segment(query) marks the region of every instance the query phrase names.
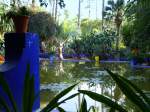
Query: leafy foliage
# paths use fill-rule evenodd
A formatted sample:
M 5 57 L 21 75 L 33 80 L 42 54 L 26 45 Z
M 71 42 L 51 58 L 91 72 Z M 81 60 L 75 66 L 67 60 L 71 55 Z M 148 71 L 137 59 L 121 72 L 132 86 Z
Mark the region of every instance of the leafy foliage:
M 1 35 L 5 32 L 13 30 L 12 29 L 12 24 L 10 20 L 8 20 L 7 16 L 6 18 L 6 13 L 8 9 L 8 5 L 3 3 L 0 3 L 0 35 Z
M 75 53 L 78 54 L 86 54 L 90 56 L 93 56 L 94 54 L 96 55 L 100 55 L 102 53 L 110 53 L 112 49 L 113 44 L 115 36 L 115 33 L 110 31 L 105 31 L 102 33 L 92 33 L 88 35 L 84 35 L 80 37 L 82 38 L 79 40 L 77 40 L 73 41 L 72 45 L 71 43 L 69 47 L 74 50 Z
M 128 80 L 121 76 L 117 74 L 115 74 L 110 71 L 106 69 L 106 70 L 110 75 L 116 83 L 118 86 L 128 99 L 132 101 L 132 103 L 136 105 L 138 109 L 139 108 L 140 108 L 142 112 L 149 112 L 150 110 L 150 99 L 135 85 Z M 87 95 L 94 100 L 101 102 L 109 106 L 110 107 L 110 111 L 111 111 L 114 110 L 112 111 L 118 110 L 120 112 L 127 112 L 127 110 L 123 107 L 112 100 L 104 96 L 97 93 L 96 93 L 89 91 L 83 90 L 79 90 L 79 92 L 84 94 Z
M 46 0 L 39 0 L 40 4 L 40 6 L 45 6 L 46 8 L 48 4 Z M 60 7 L 60 8 L 64 8 L 65 6 L 64 0 L 59 0 L 58 3 Z
M 105 104 L 109 106 L 109 107 L 113 107 L 112 108 L 121 112 L 127 112 L 124 108 L 115 102 L 111 100 L 111 99 L 97 93 L 96 93 L 89 91 L 83 90 L 79 90 L 79 92 L 84 94 L 87 95 L 94 100 Z
M 9 86 L 6 81 L 0 73 L 0 85 L 4 91 L 7 95 L 10 101 L 13 108 L 14 112 L 17 112 L 17 108 L 16 103 L 14 99 L 10 89 Z M 9 111 L 8 112 L 12 111 L 10 110 L 11 109 L 7 107 L 10 107 L 8 105 L 2 97 L 0 99 L 3 101 L 0 101 L 0 104 L 1 106 L 7 108 L 5 109 Z
M 100 31 L 101 25 L 101 21 L 99 20 L 94 20 L 86 19 L 82 19 L 81 22 L 81 29 L 82 35 L 87 35 L 91 33 L 98 32 Z
M 135 105 L 141 109 L 141 111 L 146 112 L 150 111 L 150 100 L 139 88 L 128 80 L 121 76 L 113 73 L 111 71 L 107 70 L 107 71 L 111 76 L 116 83 L 124 94 L 125 94 L 127 98 L 131 100 Z
M 124 44 L 126 45 L 124 46 L 131 47 L 131 44 L 133 37 L 132 37 L 134 29 L 133 22 L 132 21 L 130 22 L 124 22 L 124 23 L 121 30 L 122 35 Z
M 144 53 L 149 52 L 150 48 L 149 43 L 150 43 L 150 39 L 149 37 L 150 33 L 149 31 L 150 21 L 149 23 L 150 15 L 150 10 L 149 12 L 150 6 L 150 1 L 148 0 L 133 0 L 129 2 L 128 2 L 126 7 L 126 11 L 125 15 L 127 19 L 128 25 L 127 27 L 127 25 L 123 25 L 123 29 L 124 28 L 126 27 L 125 31 L 122 33 L 125 41 L 126 41 L 127 37 L 129 40 L 128 42 L 128 46 L 130 46 L 132 48 L 139 48 L 141 53 Z M 132 30 L 132 32 L 130 31 L 129 33 L 129 30 Z M 128 38 L 132 38 L 133 39 L 130 39 Z M 130 34 L 130 37 L 129 36 Z M 130 41 L 131 40 L 133 41 Z
M 61 104 L 70 99 L 78 95 L 78 93 L 74 94 L 59 102 L 58 101 L 69 92 L 78 84 L 74 84 L 76 85 L 73 85 L 64 90 L 52 99 L 44 109 L 41 110 L 44 112 L 49 112 L 53 110 L 53 109 L 57 107 Z
M 32 108 L 34 104 L 35 99 L 34 90 L 34 78 L 33 74 L 31 77 L 30 72 L 30 67 L 31 66 L 27 65 L 27 69 L 25 77 L 24 85 L 22 105 L 22 112 L 28 112 L 26 111 L 31 112 L 32 110 Z M 7 82 L 3 77 L 4 76 L 0 75 L 0 85 L 4 91 L 5 93 L 8 97 L 10 102 L 11 102 L 12 108 L 14 110 L 11 110 L 11 109 L 2 97 L 0 97 L 0 106 L 4 108 L 1 108 L 5 110 L 5 109 L 9 112 L 18 112 L 18 108 L 15 101 L 12 93 Z
M 109 0 L 108 2 L 108 6 L 106 6 L 106 8 L 104 12 L 104 16 L 107 22 L 108 21 L 113 22 L 115 24 L 116 28 L 117 35 L 116 42 L 116 50 L 120 49 L 119 48 L 120 38 L 120 28 L 123 20 L 124 10 L 124 0 L 119 0 L 113 1 L 115 0 Z
M 29 31 L 35 33 L 39 34 L 41 38 L 42 39 L 49 38 L 53 36 L 55 34 L 56 30 L 56 25 L 53 18 L 49 13 L 43 12 L 38 12 L 34 14 L 30 17 L 29 26 Z
M 31 12 L 26 6 L 16 7 L 15 5 L 11 5 L 10 9 L 9 10 L 6 14 L 6 16 L 9 20 L 10 19 L 15 16 L 30 16 Z

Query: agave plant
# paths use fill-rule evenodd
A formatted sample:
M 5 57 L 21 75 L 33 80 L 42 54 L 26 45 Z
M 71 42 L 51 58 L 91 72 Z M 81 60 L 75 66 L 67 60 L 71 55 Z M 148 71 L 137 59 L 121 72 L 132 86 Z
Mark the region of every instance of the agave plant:
M 59 110 L 65 110 L 58 106 L 61 104 L 66 102 L 65 101 L 69 100 L 73 98 L 78 95 L 80 94 L 78 93 L 76 93 L 68 97 L 61 101 L 59 101 L 59 100 L 73 89 L 77 84 L 75 84 L 71 86 L 61 92 L 57 95 L 49 102 L 47 106 L 43 108 L 41 112 L 50 112 L 54 109 L 57 108 Z
M 22 112 L 32 112 L 33 105 L 36 98 L 36 96 L 34 94 L 34 78 L 33 74 L 31 77 L 30 72 L 30 67 L 28 64 L 26 74 L 25 76 L 24 87 L 23 93 Z M 0 96 L 0 107 L 1 107 L 0 109 L 5 110 L 7 112 L 20 112 L 17 110 L 19 110 L 15 101 L 12 93 L 7 82 L 3 77 L 4 76 L 0 74 L 0 85 L 1 87 L 8 97 L 10 102 L 12 106 L 12 107 L 13 108 L 9 107 L 8 103 L 4 100 L 4 98 Z
M 128 80 L 121 76 L 117 74 L 112 73 L 110 70 L 106 69 L 106 70 L 110 75 L 112 78 L 116 83 L 121 90 L 128 99 L 143 112 L 150 112 L 150 98 L 149 98 L 144 94 L 142 90 L 141 90 L 135 85 Z M 127 112 L 127 111 L 124 107 L 120 105 L 116 102 L 115 102 L 109 98 L 94 92 L 83 90 L 79 90 L 79 92 L 88 96 L 94 100 L 100 102 L 104 103 L 105 104 L 110 107 L 110 111 L 114 110 L 112 111 L 114 112 L 116 110 L 120 112 Z
M 25 77 L 24 86 L 23 95 L 22 99 L 23 97 L 22 108 L 22 112 L 32 112 L 33 107 L 34 103 L 34 102 L 39 95 L 40 94 L 36 95 L 35 96 L 34 85 L 34 76 L 32 75 L 30 75 L 30 67 L 28 64 L 26 73 Z M 1 87 L 8 97 L 10 102 L 12 106 L 12 107 L 13 108 L 9 107 L 8 102 L 6 102 L 4 98 L 0 96 L 0 110 L 2 110 L 8 112 L 18 112 L 19 108 L 18 108 L 12 93 L 7 82 L 3 77 L 3 75 L 0 75 L 0 85 Z M 41 110 L 41 112 L 49 112 L 56 108 L 59 110 L 64 110 L 63 108 L 59 107 L 59 105 L 70 99 L 71 99 L 78 95 L 80 93 L 76 93 L 66 98 L 61 101 L 60 100 L 60 99 L 74 88 L 77 84 L 75 84 L 71 86 L 64 90 L 53 98 L 48 104 L 48 105 Z

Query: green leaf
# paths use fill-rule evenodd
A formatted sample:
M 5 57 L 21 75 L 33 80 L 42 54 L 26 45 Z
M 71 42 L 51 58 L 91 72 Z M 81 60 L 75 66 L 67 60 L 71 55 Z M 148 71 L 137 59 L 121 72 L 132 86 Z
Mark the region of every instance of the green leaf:
M 144 94 L 142 90 L 141 90 L 134 84 L 130 81 L 123 77 L 119 76 L 121 79 L 122 77 L 122 81 L 123 80 L 127 83 L 132 87 L 133 87 L 133 90 L 134 88 L 136 92 L 142 97 L 144 97 L 142 98 L 146 101 L 144 102 L 147 102 L 147 105 L 148 103 L 150 107 L 150 98 L 149 98 Z
M 146 112 L 150 112 L 150 106 L 145 103 L 142 98 L 139 97 L 141 96 L 138 96 L 135 90 L 131 85 L 132 84 L 130 84 L 126 81 L 120 76 L 116 74 L 115 74 L 110 71 L 106 69 L 106 70 L 111 76 L 121 90 L 126 96 L 128 99 L 129 99 L 137 106 L 142 110 L 140 111 Z
M 31 66 L 27 65 L 27 69 L 25 77 L 24 86 L 24 90 L 23 94 L 24 92 L 23 99 L 23 112 L 32 112 L 33 105 L 35 100 L 35 96 L 34 93 L 35 95 L 34 86 L 34 76 L 32 75 L 31 77 L 30 72 L 30 67 Z
M 111 99 L 99 94 L 89 91 L 83 90 L 79 90 L 79 92 L 87 95 L 91 98 L 96 101 L 101 102 L 107 105 L 108 106 L 113 108 L 121 112 L 127 112 L 124 108 L 117 103 L 111 100 Z
M 24 85 L 23 98 L 23 112 L 27 112 L 28 106 L 29 102 L 28 104 L 29 97 L 30 85 L 30 67 L 31 66 L 27 65 L 27 70 L 26 71 Z
M 88 112 L 93 111 L 91 112 L 96 112 L 96 108 L 94 106 L 90 106 L 90 109 L 89 107 Z
M 109 112 L 115 112 L 115 109 L 113 108 L 111 108 Z
M 7 112 L 11 112 L 11 111 L 8 105 L 3 98 L 3 97 L 0 96 L 0 107 L 1 105 L 3 109 L 3 106 L 6 111 Z
M 60 99 L 72 90 L 77 84 L 75 84 L 67 88 L 54 97 L 48 104 L 45 108 L 42 109 L 42 112 L 50 112 L 50 111 L 58 106 L 58 100 Z
M 12 105 L 14 112 L 18 112 L 17 109 L 16 103 L 13 96 L 8 84 L 7 85 L 7 81 L 3 78 L 2 74 L 0 74 L 0 85 L 9 98 L 10 101 Z
M 84 97 L 83 95 L 82 102 L 81 103 L 79 112 L 88 112 L 87 109 L 87 103 L 85 98 Z
M 28 106 L 29 104 L 28 108 L 28 112 L 32 112 L 32 110 L 34 102 L 35 97 L 34 94 L 35 94 L 34 87 L 34 77 L 33 74 L 30 80 L 30 85 L 29 89 L 30 87 L 29 96 L 29 100 L 28 104 L 29 102 Z

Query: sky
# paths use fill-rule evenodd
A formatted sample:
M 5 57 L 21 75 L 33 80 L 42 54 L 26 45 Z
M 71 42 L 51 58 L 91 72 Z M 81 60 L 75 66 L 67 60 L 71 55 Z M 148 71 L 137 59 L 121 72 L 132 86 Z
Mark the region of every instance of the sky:
M 80 0 L 82 1 L 81 4 L 81 18 L 85 18 L 89 17 L 93 19 L 96 19 L 96 14 L 97 16 L 97 18 L 101 18 L 102 8 L 102 0 L 97 0 L 97 4 L 96 4 L 96 0 L 91 0 L 90 13 L 89 12 L 89 7 L 88 9 L 89 5 L 89 0 Z M 70 17 L 72 18 L 76 16 L 77 16 L 78 12 L 78 0 L 65 0 L 66 6 L 64 10 L 68 10 Z M 96 12 L 96 7 L 97 5 L 97 15 Z
M 81 19 L 86 18 L 94 19 L 99 18 L 97 19 L 102 19 L 102 0 L 81 0 L 79 1 L 83 1 L 81 3 Z M 77 17 L 78 13 L 78 6 L 79 0 L 65 0 L 64 1 L 66 5 L 64 9 L 59 9 L 60 14 L 60 18 L 63 19 L 64 17 L 64 12 L 66 9 L 69 15 L 69 18 L 72 19 Z M 87 8 L 89 5 L 89 1 L 91 2 L 90 15 L 89 12 L 89 8 Z M 108 0 L 104 0 L 105 2 L 105 7 L 107 4 Z M 126 3 L 127 0 L 125 0 Z
M 81 19 L 85 18 L 96 19 L 96 18 L 101 19 L 102 17 L 102 0 L 97 0 L 97 3 L 96 0 L 90 0 L 91 1 L 91 5 L 90 8 L 91 6 L 90 10 L 90 14 L 89 11 L 89 7 L 88 9 L 89 5 L 89 0 L 81 0 L 82 1 L 81 4 Z M 58 18 L 64 19 L 64 12 L 66 9 L 69 15 L 69 19 L 72 19 L 77 17 L 78 13 L 78 6 L 79 0 L 64 0 L 65 4 L 66 4 L 65 8 L 61 9 L 59 9 L 60 17 Z M 109 0 L 105 0 L 105 4 L 107 4 L 107 1 Z M 48 5 L 47 9 L 48 11 L 50 7 Z
M 102 0 L 81 0 L 79 1 L 83 1 L 81 3 L 81 19 L 85 18 L 96 19 L 96 18 L 98 19 L 102 19 Z M 64 1 L 66 5 L 65 8 L 61 9 L 59 7 L 58 11 L 59 9 L 59 17 L 62 21 L 65 17 L 64 16 L 65 9 L 68 13 L 69 17 L 69 19 L 72 19 L 77 18 L 78 12 L 78 6 L 79 0 L 65 0 Z M 24 0 L 20 0 L 23 1 L 25 3 L 29 3 L 29 1 L 31 2 L 31 0 Z M 91 1 L 90 12 L 89 14 L 89 7 L 88 9 L 89 3 L 89 1 Z M 50 5 L 47 5 L 49 6 L 45 9 L 48 11 L 50 10 Z M 109 0 L 104 0 L 105 2 L 105 6 L 107 5 L 107 1 Z M 37 0 L 36 1 L 39 5 L 39 0 Z M 4 1 L 11 1 L 9 0 L 1 0 Z M 45 0 L 48 1 L 50 0 Z M 124 0 L 126 1 L 128 0 Z M 96 11 L 97 9 L 97 13 Z

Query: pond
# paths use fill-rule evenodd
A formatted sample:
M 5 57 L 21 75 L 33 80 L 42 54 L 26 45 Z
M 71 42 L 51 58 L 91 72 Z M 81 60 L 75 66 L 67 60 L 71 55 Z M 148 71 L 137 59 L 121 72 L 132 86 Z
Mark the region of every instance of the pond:
M 122 105 L 126 105 L 126 109 L 128 109 L 128 111 L 133 111 L 137 112 L 138 110 L 130 101 L 126 99 L 126 98 L 121 92 L 109 75 L 104 69 L 104 66 L 112 71 L 117 73 L 127 78 L 137 85 L 140 88 L 147 94 L 149 95 L 150 93 L 150 69 L 137 69 L 131 68 L 129 63 L 104 63 L 84 62 L 83 61 L 77 62 L 58 62 L 50 63 L 49 61 L 43 60 L 41 61 L 40 62 L 40 70 L 41 86 L 40 90 L 41 90 L 40 94 L 41 102 L 41 108 L 42 108 L 47 105 L 48 102 L 57 94 L 64 89 L 78 82 L 80 82 L 80 84 L 71 91 L 68 95 L 75 93 L 80 89 L 84 90 L 88 90 L 102 94 L 111 98 L 117 101 Z M 76 112 L 76 111 L 80 104 L 82 99 L 82 95 L 80 95 L 61 105 L 62 109 L 63 108 L 68 112 Z M 97 107 L 96 108 L 97 112 L 108 112 L 109 108 L 103 104 L 100 103 L 92 100 L 88 97 L 85 96 L 87 103 L 88 107 L 93 106 Z

